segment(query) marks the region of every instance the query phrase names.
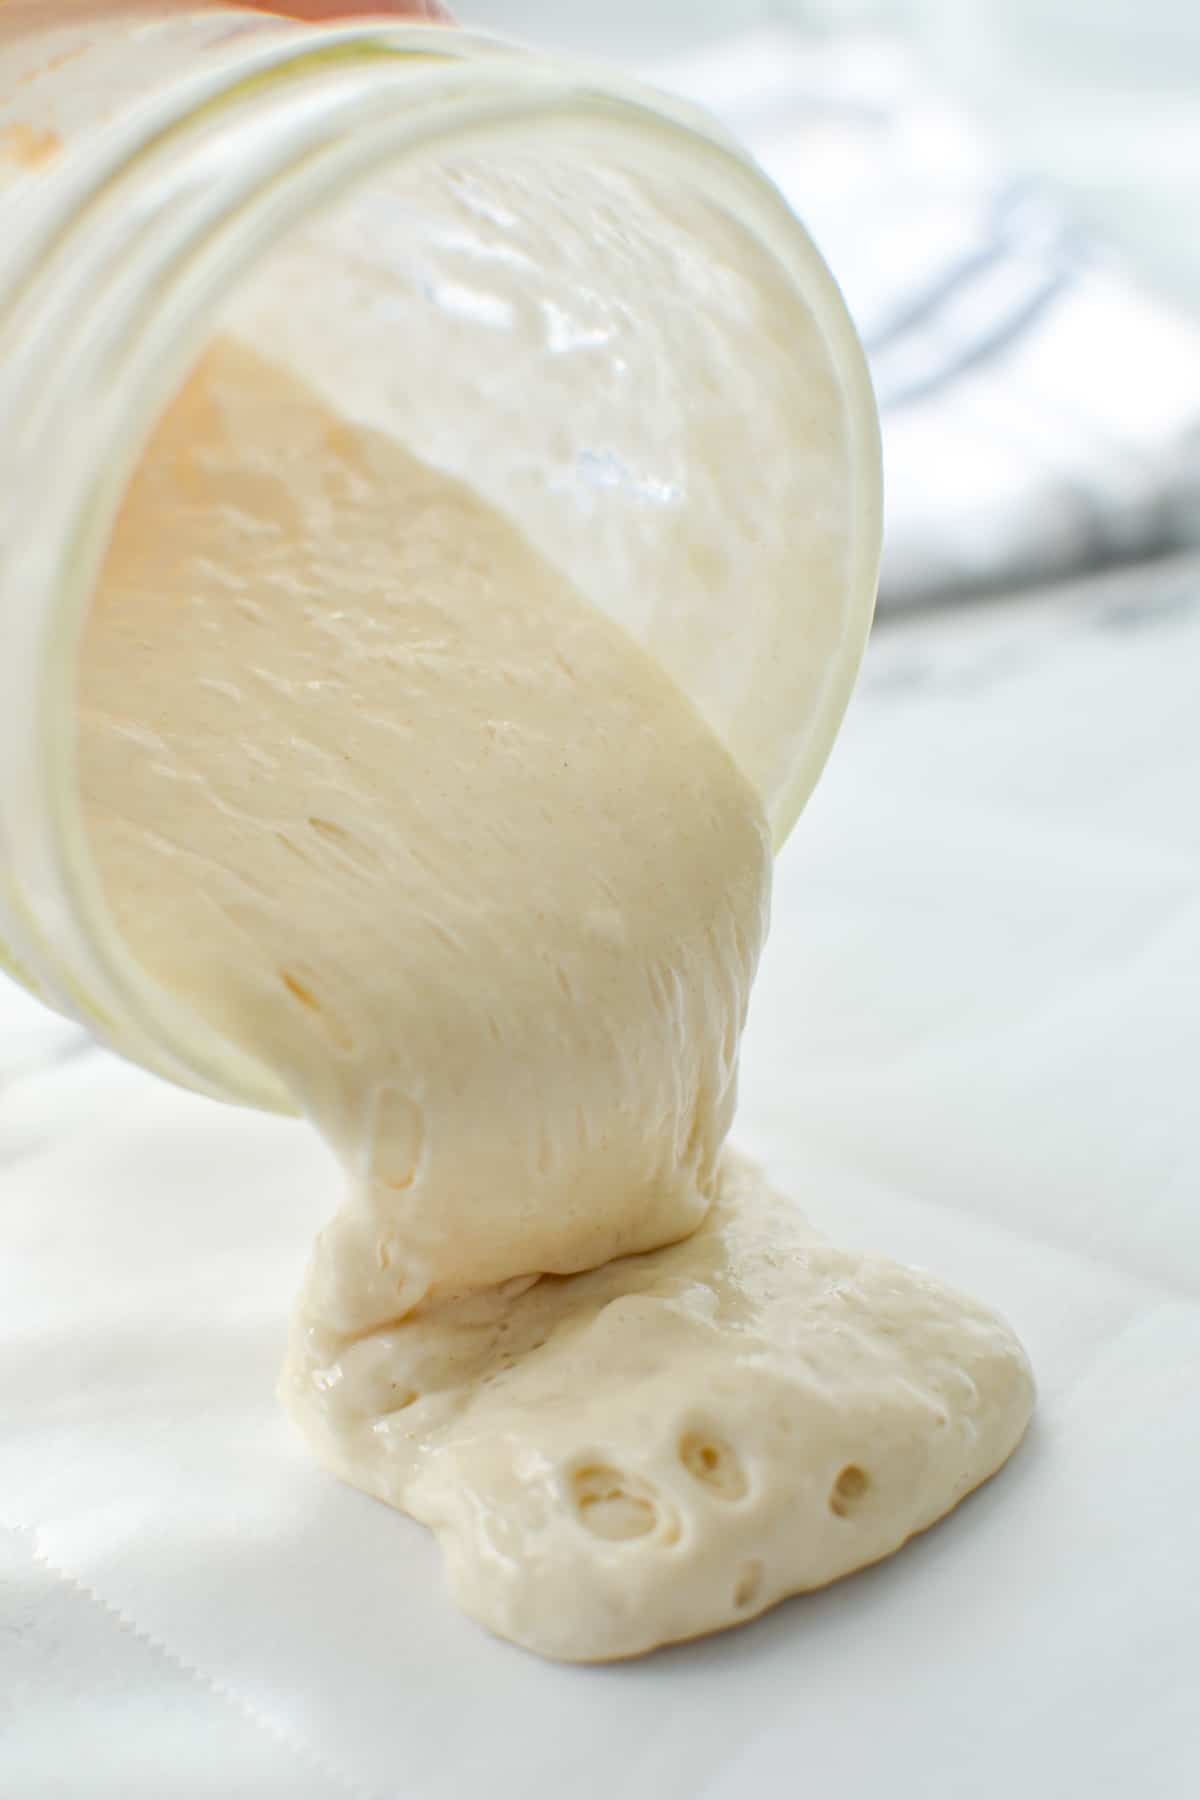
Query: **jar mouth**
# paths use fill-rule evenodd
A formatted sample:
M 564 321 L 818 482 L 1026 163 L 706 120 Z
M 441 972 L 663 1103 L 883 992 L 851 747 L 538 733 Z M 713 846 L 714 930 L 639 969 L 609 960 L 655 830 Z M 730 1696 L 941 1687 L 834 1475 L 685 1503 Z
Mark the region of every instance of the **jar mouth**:
M 284 61 L 261 58 L 218 95 L 201 99 L 142 168 L 131 162 L 126 177 L 141 182 L 145 230 L 69 340 L 42 430 L 68 432 L 60 488 L 44 526 L 41 579 L 32 556 L 26 579 L 55 596 L 53 629 L 29 633 L 30 731 L 19 817 L 17 866 L 35 868 L 39 919 L 13 948 L 52 1000 L 87 1017 L 117 1049 L 178 1083 L 271 1110 L 292 1111 L 292 1100 L 268 1070 L 147 976 L 113 922 L 91 855 L 79 797 L 74 715 L 77 646 L 120 503 L 151 430 L 211 333 L 229 294 L 295 230 L 376 174 L 446 155 L 497 154 L 520 142 L 647 162 L 734 216 L 818 316 L 828 359 L 845 400 L 847 455 L 859 528 L 850 550 L 838 625 L 811 697 L 804 739 L 771 796 L 770 821 L 780 843 L 820 773 L 849 695 L 871 618 L 877 566 L 880 516 L 877 425 L 861 352 L 832 279 L 784 203 L 722 134 L 692 109 L 574 64 L 532 61 L 488 39 L 428 27 L 359 26 L 310 34 Z M 272 90 L 271 116 L 243 103 Z M 230 148 L 235 123 L 248 161 L 240 167 Z

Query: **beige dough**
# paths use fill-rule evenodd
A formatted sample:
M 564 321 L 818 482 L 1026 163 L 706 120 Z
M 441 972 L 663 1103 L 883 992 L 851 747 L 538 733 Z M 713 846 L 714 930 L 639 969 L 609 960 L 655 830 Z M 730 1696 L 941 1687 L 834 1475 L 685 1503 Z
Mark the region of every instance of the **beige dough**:
M 641 649 L 582 600 L 482 499 L 378 434 L 348 427 L 292 376 L 226 338 L 214 345 L 159 427 L 125 502 L 86 634 L 80 677 L 80 772 L 90 841 L 114 920 L 150 974 L 275 1070 L 345 1163 L 347 1197 L 312 1252 L 282 1386 L 286 1404 L 328 1466 L 436 1529 L 459 1603 L 492 1629 L 551 1656 L 605 1659 L 727 1624 L 883 1555 L 942 1514 L 1005 1459 L 1024 1430 L 1033 1396 L 1025 1356 L 1002 1322 L 921 1275 L 823 1246 L 753 1172 L 721 1152 L 735 1106 L 738 1044 L 769 910 L 770 844 L 758 800 L 720 743 Z
M 1024 1426 L 1033 1393 L 1019 1345 L 997 1317 L 915 1270 L 825 1245 L 752 1166 L 725 1152 L 714 1207 L 686 1242 L 565 1279 L 544 1278 L 518 1296 L 494 1291 L 443 1305 L 314 1360 L 299 1337 L 288 1367 L 284 1396 L 326 1463 L 349 1480 L 421 1519 L 437 1532 L 459 1605 L 494 1630 L 537 1651 L 572 1661 L 619 1657 L 720 1628 L 885 1555 L 937 1519 L 1005 1460 Z

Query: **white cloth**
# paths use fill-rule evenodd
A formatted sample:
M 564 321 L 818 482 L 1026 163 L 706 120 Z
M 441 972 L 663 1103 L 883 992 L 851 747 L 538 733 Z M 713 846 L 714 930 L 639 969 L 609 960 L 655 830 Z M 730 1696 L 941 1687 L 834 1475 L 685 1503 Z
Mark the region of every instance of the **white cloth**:
M 26 1027 L 20 1073 L 0 1082 L 0 1675 L 0 1792 L 14 1800 L 456 1800 L 480 1792 L 495 1800 L 776 1800 L 819 1786 L 846 1800 L 1087 1796 L 1089 1800 L 1175 1800 L 1194 1780 L 1200 1490 L 1200 1137 L 1195 1126 L 1200 954 L 1200 726 L 1193 675 L 1200 655 L 1200 564 L 903 622 L 877 637 L 841 745 L 779 870 L 773 931 L 748 1030 L 738 1135 L 830 1236 L 925 1264 L 1006 1311 L 1030 1349 L 1042 1391 L 1032 1436 L 1005 1472 L 947 1521 L 888 1563 L 721 1638 L 609 1671 L 551 1667 L 485 1637 L 445 1600 L 436 1551 L 418 1527 L 328 1479 L 289 1436 L 271 1393 L 307 1239 L 329 1207 L 335 1177 L 304 1128 L 181 1095 L 93 1050 L 36 1074 L 28 1058 L 30 1004 L 0 989 Z
M 964 115 L 926 87 L 903 52 L 879 40 L 836 40 L 825 46 L 784 30 L 762 29 L 650 71 L 653 80 L 710 108 L 754 151 L 808 227 L 837 275 L 868 351 L 883 418 L 886 515 L 882 600 L 885 605 L 1000 587 L 1200 541 L 1200 326 L 1159 302 L 1074 228 L 1066 210 L 1044 189 L 997 169 Z

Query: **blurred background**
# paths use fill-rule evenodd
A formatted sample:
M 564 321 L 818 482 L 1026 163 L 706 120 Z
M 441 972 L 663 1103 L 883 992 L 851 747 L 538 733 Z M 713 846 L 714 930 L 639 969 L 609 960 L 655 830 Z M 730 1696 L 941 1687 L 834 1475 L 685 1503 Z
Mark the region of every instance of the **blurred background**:
M 888 510 L 882 605 L 895 608 L 1038 583 L 1083 570 L 1183 552 L 1200 542 L 1200 8 L 1191 0 L 604 0 L 461 0 L 460 17 L 480 27 L 618 61 L 715 109 L 754 150 L 808 225 L 839 278 L 868 349 L 884 420 Z
M 458 10 L 467 20 L 498 31 L 637 63 L 767 27 L 786 30 L 804 42 L 875 35 L 905 48 L 973 113 L 1017 161 L 1051 176 L 1069 190 L 1080 212 L 1152 267 L 1156 277 L 1195 307 L 1200 299 L 1200 11 L 1191 0 L 641 0 L 608 0 L 601 6 L 578 0 L 469 0 Z

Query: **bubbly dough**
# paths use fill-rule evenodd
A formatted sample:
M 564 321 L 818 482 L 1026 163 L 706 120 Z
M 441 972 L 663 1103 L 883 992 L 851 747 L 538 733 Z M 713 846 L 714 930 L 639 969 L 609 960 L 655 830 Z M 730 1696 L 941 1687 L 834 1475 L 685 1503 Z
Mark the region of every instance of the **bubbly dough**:
M 435 1528 L 461 1605 L 493 1629 L 549 1656 L 603 1659 L 728 1624 L 880 1556 L 938 1517 L 1001 1463 L 1024 1431 L 1033 1392 L 1024 1355 L 1002 1322 L 922 1276 L 823 1246 L 755 1174 L 721 1151 L 735 1105 L 738 1044 L 768 914 L 771 848 L 758 800 L 720 743 L 643 651 L 589 606 L 479 497 L 376 433 L 347 427 L 292 376 L 225 338 L 215 343 L 160 425 L 126 499 L 86 632 L 80 679 L 80 774 L 91 845 L 114 919 L 148 972 L 273 1068 L 342 1157 L 346 1201 L 315 1247 L 295 1317 L 282 1394 L 328 1466 Z
M 945 1512 L 1006 1459 L 1027 1418 L 1032 1388 L 1018 1343 L 997 1317 L 915 1270 L 825 1245 L 752 1166 L 726 1151 L 713 1208 L 685 1242 L 567 1278 L 544 1277 L 521 1293 L 498 1291 L 422 1308 L 410 1319 L 356 1341 L 320 1345 L 301 1331 L 287 1366 L 285 1397 L 322 1457 L 335 1471 L 428 1524 L 438 1534 L 457 1601 L 492 1630 L 543 1653 L 574 1661 L 621 1657 L 727 1625 L 886 1555 Z

